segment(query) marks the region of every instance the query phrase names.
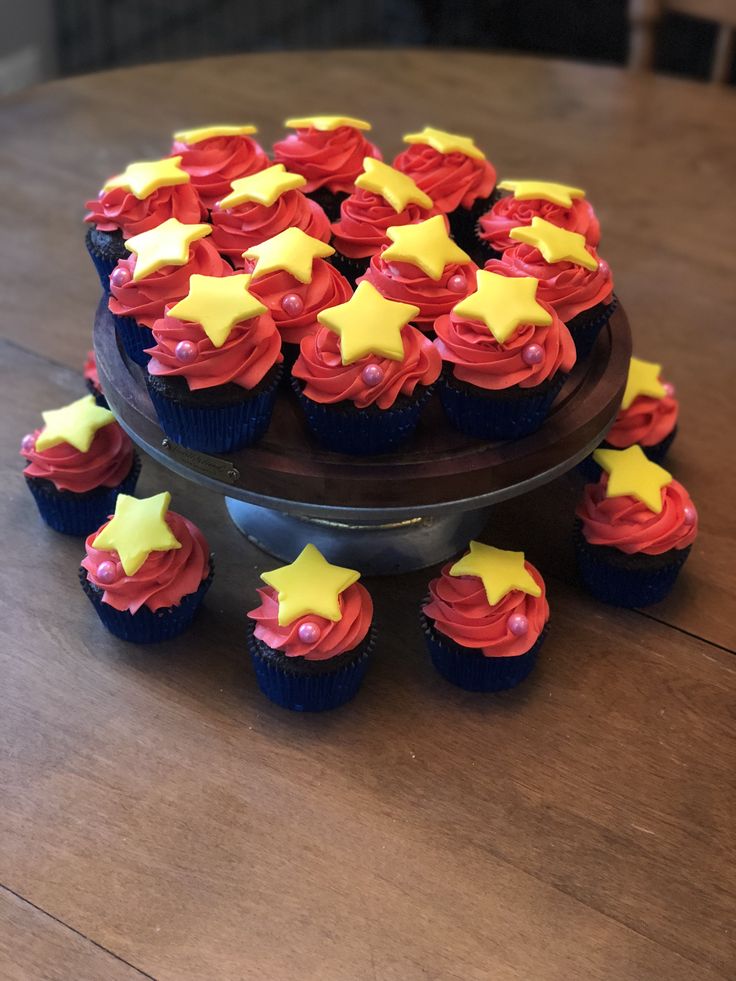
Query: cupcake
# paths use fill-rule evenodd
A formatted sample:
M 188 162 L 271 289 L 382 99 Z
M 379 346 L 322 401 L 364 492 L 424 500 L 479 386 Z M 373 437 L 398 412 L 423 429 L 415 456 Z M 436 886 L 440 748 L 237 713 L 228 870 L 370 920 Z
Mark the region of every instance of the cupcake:
M 506 551 L 472 541 L 466 554 L 456 562 L 446 564 L 429 586 L 429 596 L 422 608 L 422 624 L 428 649 L 434 666 L 443 677 L 462 688 L 472 691 L 499 691 L 514 687 L 526 678 L 533 668 L 545 635 L 549 614 L 544 581 L 534 566 L 526 560 L 522 552 Z
M 577 508 L 576 545 L 579 572 L 586 588 L 597 599 L 610 604 L 631 608 L 651 605 L 664 599 L 673 586 L 697 533 L 698 520 L 695 508 L 686 490 L 662 467 L 648 459 L 639 445 L 633 445 L 623 450 L 599 449 L 594 452 L 594 460 L 604 471 L 599 481 L 585 486 L 581 503 Z
M 302 339 L 299 356 L 292 371 L 295 387 L 305 412 L 309 428 L 323 446 L 337 452 L 359 455 L 369 455 L 392 451 L 415 431 L 422 410 L 441 371 L 441 359 L 430 340 L 409 323 L 418 313 L 417 307 L 383 298 L 370 283 L 362 282 L 349 301 L 317 314 L 322 329 Z
M 189 224 L 198 223 L 206 214 L 197 192 L 191 183 L 189 174 L 180 167 L 181 158 L 177 156 L 160 160 L 131 163 L 122 174 L 108 180 L 96 198 L 86 202 L 87 214 L 84 221 L 90 223 L 85 242 L 104 290 L 109 290 L 109 277 L 118 260 L 128 255 L 124 243 L 126 239 L 152 228 L 172 217 Z
M 263 148 L 251 137 L 257 132 L 256 126 L 216 125 L 175 132 L 171 154 L 180 156 L 182 169 L 190 175 L 191 181 L 205 207 L 210 210 L 218 200 L 230 192 L 232 181 L 265 169 L 271 164 Z
M 449 216 L 451 230 L 459 245 L 471 253 L 476 248 L 475 228 L 478 218 L 490 207 L 496 180 L 496 170 L 471 138 L 449 133 L 426 126 L 422 132 L 405 135 L 404 140 L 410 147 L 397 156 L 394 162 L 395 167 L 412 178 L 418 186 L 430 196 L 436 208 Z
M 513 228 L 530 225 L 535 217 L 541 218 L 558 227 L 583 235 L 587 245 L 597 249 L 600 241 L 600 224 L 582 189 L 553 182 L 525 180 L 506 180 L 498 183 L 498 189 L 512 192 L 499 198 L 485 214 L 480 217 L 477 227 L 477 235 L 492 257 L 500 257 L 505 250 L 516 245 L 516 241 L 508 236 Z
M 534 432 L 542 425 L 563 382 L 576 360 L 575 346 L 567 328 L 550 305 L 541 299 L 538 281 L 532 278 L 512 278 L 481 270 L 477 274 L 477 290 L 457 304 L 449 315 L 441 316 L 435 323 L 436 347 L 447 366 L 440 385 L 441 400 L 450 422 L 464 434 L 483 439 L 516 439 Z
M 509 237 L 519 243 L 504 252 L 501 260 L 492 259 L 484 265 L 487 270 L 509 276 L 531 276 L 539 280 L 539 299 L 550 304 L 570 331 L 575 341 L 579 360 L 589 354 L 600 330 L 608 321 L 616 306 L 611 272 L 609 267 L 586 242 L 581 234 L 561 229 L 542 218 L 534 217 L 530 225 L 510 229 Z
M 267 587 L 258 591 L 262 603 L 247 615 L 254 622 L 249 633 L 249 649 L 260 689 L 276 704 L 297 711 L 319 711 L 334 708 L 350 700 L 356 693 L 363 679 L 374 640 L 372 624 L 373 605 L 369 592 L 357 581 L 361 576 L 357 571 L 329 564 L 313 544 L 308 544 L 293 563 L 261 575 Z
M 273 151 L 275 160 L 285 165 L 289 171 L 305 177 L 304 193 L 322 206 L 331 222 L 338 218 L 340 202 L 354 190 L 355 180 L 362 170 L 364 157 L 383 159 L 379 149 L 363 136 L 363 132 L 371 129 L 370 124 L 360 119 L 335 116 L 317 116 L 313 117 L 287 119 L 284 125 L 297 131 L 274 144 Z
M 128 437 L 115 420 L 111 411 L 96 405 L 94 395 L 88 395 L 61 408 L 42 412 L 44 426 L 26 435 L 21 442 L 20 453 L 28 462 L 24 470 L 26 481 L 44 521 L 55 530 L 69 535 L 86 535 L 101 524 L 114 509 L 117 496 L 122 493 L 133 493 L 140 471 L 140 462 Z
M 152 326 L 154 345 L 148 351 L 147 380 L 149 395 L 166 436 L 183 446 L 208 453 L 225 453 L 251 444 L 261 437 L 268 427 L 282 370 L 279 332 L 265 306 L 248 292 L 249 276 L 243 274 L 215 277 L 193 274 L 187 297 L 166 309 L 165 315 Z
M 212 240 L 220 252 L 227 257 L 236 268 L 243 268 L 243 252 L 291 227 L 295 227 L 324 242 L 329 242 L 331 232 L 329 221 L 320 206 L 306 197 L 299 188 L 305 185 L 305 179 L 297 174 L 287 173 L 281 163 L 232 182 L 232 190 L 212 208 L 211 217 L 213 228 Z
M 103 394 L 99 379 L 96 362 L 96 356 L 94 350 L 90 349 L 87 353 L 83 368 L 83 375 L 88 390 L 93 396 L 97 405 L 103 408 L 108 408 L 108 404 Z
M 371 258 L 369 269 L 357 282 L 368 281 L 386 298 L 415 305 L 420 309 L 415 320 L 416 327 L 426 332 L 433 330 L 435 320 L 442 315 L 448 314 L 458 301 L 475 290 L 477 267 L 449 236 L 444 216 L 437 215 L 415 224 L 389 227 L 386 231 L 390 244 Z
M 380 161 L 367 157 L 364 161 L 364 171 L 355 179 L 356 190 L 343 201 L 340 208 L 340 219 L 332 225 L 333 242 L 336 252 L 333 262 L 352 283 L 366 270 L 372 256 L 391 243 L 387 233 L 388 228 L 422 221 L 437 213 L 430 198 L 410 178 Z
M 122 494 L 118 498 L 113 517 L 87 538 L 79 575 L 81 585 L 105 627 L 118 638 L 140 644 L 161 642 L 177 636 L 191 623 L 212 581 L 213 567 L 208 545 L 201 531 L 187 519 L 169 510 L 170 494 L 165 492 L 148 498 L 138 499 Z
M 110 277 L 110 295 L 108 303 L 118 335 L 129 357 L 138 364 L 146 365 L 149 357 L 145 352 L 153 343 L 151 328 L 154 322 L 164 316 L 165 306 L 181 300 L 188 292 L 190 277 L 194 274 L 216 277 L 229 275 L 233 269 L 219 254 L 209 238 L 212 228 L 207 223 L 187 225 L 172 218 L 154 228 L 126 240 L 126 247 L 131 253 L 130 257 L 119 260 Z
M 327 308 L 344 303 L 352 296 L 353 291 L 349 283 L 326 258 L 335 252 L 330 246 L 296 228 L 290 228 L 244 252 L 245 271 L 252 275 L 248 290 L 268 308 L 281 335 L 282 349 L 289 364 L 293 363 L 298 353 L 301 340 L 319 329 L 318 314 Z

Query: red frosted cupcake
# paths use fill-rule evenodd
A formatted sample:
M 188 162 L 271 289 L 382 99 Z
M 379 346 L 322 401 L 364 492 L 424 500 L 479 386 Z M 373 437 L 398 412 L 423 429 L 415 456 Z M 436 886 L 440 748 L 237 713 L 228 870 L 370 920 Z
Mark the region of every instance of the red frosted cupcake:
M 324 242 L 328 242 L 331 234 L 329 221 L 320 206 L 305 196 L 298 188 L 303 187 L 306 181 L 300 175 L 287 173 L 281 163 L 264 170 L 233 182 L 231 192 L 214 206 L 211 213 L 213 228 L 212 240 L 220 252 L 228 258 L 236 268 L 243 268 L 243 252 L 290 227 L 295 227 Z
M 232 181 L 267 168 L 270 164 L 267 154 L 251 136 L 258 131 L 254 126 L 217 125 L 175 132 L 171 154 L 180 156 L 182 169 L 190 174 L 192 184 L 196 189 L 204 206 L 209 209 L 221 198 L 230 192 Z

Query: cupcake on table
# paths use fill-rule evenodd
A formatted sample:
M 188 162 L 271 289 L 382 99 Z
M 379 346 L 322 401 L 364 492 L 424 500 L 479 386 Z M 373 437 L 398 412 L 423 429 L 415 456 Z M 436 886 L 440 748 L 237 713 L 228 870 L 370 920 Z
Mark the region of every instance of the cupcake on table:
M 187 172 L 205 207 L 210 210 L 220 198 L 229 193 L 232 181 L 267 168 L 270 164 L 268 156 L 259 144 L 252 138 L 258 129 L 251 125 L 214 125 L 174 132 L 171 154 L 180 156 L 181 168 Z
M 118 638 L 140 644 L 161 642 L 177 636 L 191 623 L 212 581 L 213 566 L 207 543 L 201 531 L 184 517 L 169 510 L 170 494 L 165 492 L 143 499 L 119 495 L 113 516 L 87 538 L 79 575 L 81 585 L 105 627 Z
M 142 466 L 130 440 L 115 420 L 112 412 L 97 405 L 91 394 L 58 409 L 42 412 L 44 426 L 26 435 L 21 442 L 20 453 L 28 462 L 23 473 L 42 517 L 53 530 L 72 535 L 85 535 L 98 526 L 114 509 L 117 496 L 122 493 L 133 493 Z
M 353 191 L 356 178 L 362 171 L 365 156 L 382 160 L 381 151 L 362 134 L 372 129 L 368 122 L 350 117 L 327 115 L 287 119 L 283 125 L 296 131 L 273 145 L 274 161 L 284 164 L 290 172 L 300 174 L 305 178 L 304 193 L 322 206 L 331 222 L 337 219 L 341 202 Z
M 470 258 L 449 236 L 445 219 L 441 214 L 415 224 L 389 227 L 385 232 L 391 243 L 371 258 L 369 269 L 357 282 L 368 281 L 386 298 L 415 305 L 420 309 L 415 320 L 415 325 L 427 333 L 433 330 L 435 320 L 442 315 L 448 314 L 458 301 L 475 290 L 477 268 Z
M 601 328 L 606 324 L 616 305 L 610 268 L 587 243 L 583 235 L 559 227 L 542 218 L 534 217 L 529 226 L 520 226 L 510 230 L 509 235 L 517 244 L 506 250 L 500 260 L 491 259 L 484 265 L 487 270 L 507 276 L 532 276 L 539 280 L 539 299 L 548 303 L 570 330 L 576 345 L 579 360 L 586 357 L 590 352 Z
M 96 356 L 94 350 L 90 349 L 87 353 L 83 367 L 83 375 L 88 390 L 93 396 L 97 405 L 103 408 L 109 408 L 101 387 L 96 362 Z
M 665 469 L 648 459 L 640 446 L 635 445 L 623 450 L 599 449 L 594 452 L 594 460 L 604 471 L 598 483 L 586 485 L 577 512 L 576 545 L 579 571 L 584 585 L 593 596 L 603 602 L 624 607 L 641 607 L 659 602 L 670 592 L 687 557 L 697 533 L 698 515 L 688 493 Z
M 525 679 L 533 668 L 545 635 L 549 614 L 544 581 L 535 567 L 526 560 L 522 552 L 506 551 L 472 540 L 466 554 L 456 562 L 445 565 L 440 575 L 429 584 L 429 596 L 422 608 L 422 622 L 427 646 L 435 668 L 449 681 L 467 690 L 489 692 L 512 688 Z
M 148 391 L 162 428 L 169 438 L 186 447 L 208 453 L 223 453 L 249 445 L 261 437 L 268 427 L 282 370 L 279 333 L 266 307 L 248 291 L 250 276 L 236 273 L 223 277 L 192 275 L 186 298 L 167 308 L 165 315 L 153 325 L 154 346 L 147 351 L 151 358 L 147 366 Z
M 181 158 L 176 156 L 159 160 L 132 163 L 120 174 L 107 181 L 96 198 L 86 202 L 87 214 L 84 220 L 90 224 L 85 241 L 104 290 L 109 290 L 109 277 L 117 262 L 128 254 L 123 241 L 173 218 L 188 224 L 198 223 L 207 214 L 188 173 L 180 167 Z
M 350 700 L 356 693 L 364 677 L 374 641 L 372 624 L 373 606 L 369 593 L 359 582 L 360 572 L 330 564 L 313 544 L 308 544 L 293 563 L 260 575 L 267 587 L 258 590 L 262 603 L 247 615 L 253 622 L 249 636 L 249 648 L 260 689 L 276 704 L 296 711 L 317 711 L 334 708 Z
M 441 358 L 429 339 L 411 323 L 418 313 L 418 306 L 384 299 L 369 282 L 361 282 L 351 300 L 317 314 L 321 329 L 302 340 L 299 355 L 293 369 L 294 385 L 305 413 L 309 428 L 323 446 L 337 452 L 368 455 L 392 451 L 415 431 L 421 413 L 441 370 Z
M 477 289 L 435 322 L 436 348 L 447 365 L 440 386 L 440 394 L 445 411 L 452 425 L 467 435 L 483 439 L 516 439 L 536 431 L 543 423 L 567 375 L 576 361 L 575 345 L 567 328 L 550 304 L 540 299 L 540 283 L 532 277 L 511 278 L 481 269 L 477 274 Z
M 230 192 L 213 206 L 211 213 L 213 228 L 212 239 L 220 253 L 226 256 L 236 268 L 243 268 L 243 252 L 291 227 L 295 227 L 324 242 L 330 242 L 330 224 L 322 208 L 304 195 L 300 189 L 307 183 L 301 175 L 287 172 L 282 164 L 276 164 L 256 173 L 232 182 Z

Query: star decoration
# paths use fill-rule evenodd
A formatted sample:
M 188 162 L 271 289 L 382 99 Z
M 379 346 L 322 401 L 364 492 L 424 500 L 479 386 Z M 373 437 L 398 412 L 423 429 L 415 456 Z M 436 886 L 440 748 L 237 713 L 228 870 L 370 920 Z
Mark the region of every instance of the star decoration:
M 352 297 L 346 302 L 327 309 L 318 314 L 317 318 L 320 324 L 339 334 L 342 364 L 348 365 L 371 353 L 397 361 L 402 361 L 404 357 L 402 330 L 421 310 L 417 306 L 384 298 L 369 282 L 363 281 L 358 286 Z
M 285 191 L 298 188 L 305 184 L 306 180 L 303 176 L 287 172 L 283 164 L 276 164 L 263 170 L 242 178 L 238 178 L 231 182 L 231 192 L 219 202 L 219 208 L 224 209 L 232 208 L 246 202 L 254 202 L 267 207 L 272 206 Z
M 315 257 L 323 258 L 334 254 L 335 250 L 330 246 L 295 227 L 290 227 L 275 236 L 245 251 L 242 257 L 257 260 L 252 276 L 254 280 L 270 272 L 284 270 L 302 283 L 310 283 L 312 279 L 313 264 Z
M 405 209 L 408 204 L 413 202 L 425 209 L 432 208 L 433 204 L 431 198 L 420 189 L 411 178 L 383 162 L 367 156 L 363 161 L 364 171 L 356 178 L 355 185 L 360 188 L 371 192 L 383 197 L 398 214 Z
M 586 248 L 586 240 L 582 234 L 565 230 L 535 215 L 530 226 L 515 227 L 509 231 L 509 237 L 536 247 L 548 263 L 555 263 L 561 261 L 569 261 L 593 271 L 598 268 L 599 262 Z
M 512 191 L 514 197 L 518 200 L 544 200 L 569 209 L 573 203 L 573 199 L 580 199 L 585 197 L 585 191 L 579 188 L 560 183 L 535 180 L 509 180 L 498 182 L 499 189 Z
M 441 278 L 445 266 L 452 264 L 465 264 L 471 261 L 469 256 L 457 246 L 448 234 L 445 219 L 442 215 L 437 215 L 419 223 L 389 227 L 386 233 L 392 244 L 384 249 L 381 255 L 383 259 L 406 262 L 418 267 L 430 278 L 436 281 Z
M 208 224 L 185 224 L 174 218 L 170 218 L 161 224 L 126 240 L 125 245 L 128 250 L 136 254 L 135 268 L 132 279 L 136 282 L 169 265 L 184 265 L 188 261 L 190 247 L 193 242 L 211 234 L 212 226 Z
M 477 290 L 455 305 L 452 311 L 467 319 L 484 322 L 497 342 L 503 345 L 513 334 L 520 325 L 546 326 L 552 323 L 552 314 L 536 300 L 538 281 L 532 277 L 507 277 L 484 270 L 478 270 L 476 276 Z
M 449 133 L 426 125 L 421 132 L 408 134 L 403 137 L 404 142 L 411 144 L 423 144 L 428 145 L 440 153 L 445 154 L 456 152 L 475 159 L 485 159 L 484 153 L 476 146 L 472 138 Z
M 53 448 L 63 443 L 67 443 L 82 453 L 88 452 L 98 430 L 114 421 L 114 414 L 109 410 L 97 406 L 94 396 L 88 395 L 58 409 L 43 411 L 44 428 L 36 440 L 35 447 L 39 452 Z
M 660 379 L 661 365 L 631 357 L 626 385 L 621 405 L 622 410 L 628 409 L 637 397 L 641 395 L 649 396 L 656 399 L 662 399 L 666 394 L 666 390 Z
M 606 492 L 607 497 L 630 496 L 643 503 L 648 509 L 657 514 L 661 512 L 663 504 L 662 489 L 672 481 L 671 473 L 648 459 L 639 445 L 635 444 L 623 450 L 599 449 L 594 451 L 593 458 L 609 476 Z
M 345 116 L 333 116 L 326 115 L 319 116 L 292 118 L 286 120 L 284 124 L 286 127 L 298 129 L 312 128 L 321 131 L 331 131 L 341 127 L 349 127 L 354 129 L 367 131 L 371 129 L 371 124 L 363 120 Z
M 212 125 L 203 127 L 177 131 L 172 135 L 175 141 L 191 145 L 216 137 L 229 136 L 249 136 L 257 133 L 257 127 L 250 125 Z
M 526 568 L 524 553 L 499 549 L 472 540 L 469 544 L 470 551 L 450 567 L 450 576 L 477 576 L 482 581 L 488 602 L 492 607 L 512 591 L 517 590 L 536 597 L 541 596 L 541 589 Z
M 180 167 L 181 156 L 175 156 L 152 161 L 130 163 L 124 172 L 108 180 L 105 184 L 103 189 L 123 188 L 131 193 L 139 200 L 143 200 L 156 190 L 162 188 L 190 182 L 190 175 Z
M 248 274 L 235 274 L 231 276 L 217 277 L 194 274 L 190 277 L 188 295 L 169 309 L 169 315 L 188 322 L 199 323 L 214 346 L 218 349 L 225 344 L 234 326 L 266 312 L 267 308 L 246 290 L 251 278 Z
M 308 544 L 292 563 L 261 575 L 261 579 L 277 591 L 279 607 L 278 622 L 280 626 L 287 626 L 301 617 L 309 614 L 323 617 L 333 622 L 341 619 L 339 595 L 361 577 L 358 571 L 330 564 L 313 544 Z
M 105 528 L 97 535 L 92 544 L 93 548 L 105 551 L 117 551 L 126 576 L 133 576 L 145 562 L 152 551 L 163 552 L 182 548 L 165 521 L 171 497 L 167 491 L 148 498 L 139 499 L 123 494 L 118 495 L 114 516 Z

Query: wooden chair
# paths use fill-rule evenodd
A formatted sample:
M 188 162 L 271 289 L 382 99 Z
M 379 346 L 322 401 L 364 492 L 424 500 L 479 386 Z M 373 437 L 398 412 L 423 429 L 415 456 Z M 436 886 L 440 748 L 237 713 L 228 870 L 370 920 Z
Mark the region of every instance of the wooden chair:
M 711 82 L 723 83 L 728 80 L 734 51 L 734 37 L 736 26 L 736 0 L 629 0 L 630 43 L 629 50 L 629 67 L 636 71 L 649 70 L 653 67 L 655 44 L 655 28 L 664 13 L 670 12 L 718 22 L 719 26 L 711 73 Z

